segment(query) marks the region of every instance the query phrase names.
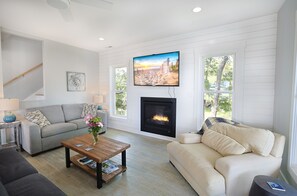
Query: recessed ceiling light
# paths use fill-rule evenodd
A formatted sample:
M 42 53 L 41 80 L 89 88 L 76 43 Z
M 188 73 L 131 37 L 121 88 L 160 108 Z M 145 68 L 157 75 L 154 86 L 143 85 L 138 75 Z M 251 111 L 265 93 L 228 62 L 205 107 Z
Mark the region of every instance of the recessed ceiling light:
M 195 7 L 192 11 L 195 13 L 197 13 L 201 11 L 203 9 L 200 7 Z
M 101 37 L 100 36 L 99 40 L 102 41 L 105 39 Z

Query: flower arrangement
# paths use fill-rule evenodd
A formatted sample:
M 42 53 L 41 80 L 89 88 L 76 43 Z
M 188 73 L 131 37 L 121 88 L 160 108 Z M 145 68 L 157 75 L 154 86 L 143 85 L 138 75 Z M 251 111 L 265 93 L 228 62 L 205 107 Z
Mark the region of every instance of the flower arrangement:
M 93 115 L 90 114 L 86 115 L 84 119 L 86 123 L 89 128 L 89 133 L 91 133 L 93 137 L 94 141 L 94 146 L 98 141 L 98 137 L 97 137 L 100 131 L 103 127 L 102 119 L 101 118 L 96 116 L 91 116 Z

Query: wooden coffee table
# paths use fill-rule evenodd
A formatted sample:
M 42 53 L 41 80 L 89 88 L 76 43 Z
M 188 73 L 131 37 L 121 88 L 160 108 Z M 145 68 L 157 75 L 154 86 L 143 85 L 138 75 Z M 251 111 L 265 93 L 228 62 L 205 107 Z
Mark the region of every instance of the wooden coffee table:
M 102 188 L 102 182 L 108 183 L 113 177 L 126 171 L 127 167 L 126 166 L 126 151 L 131 145 L 112 139 L 100 135 L 97 144 L 93 146 L 93 139 L 91 134 L 86 134 L 81 136 L 76 137 L 61 142 L 65 149 L 66 167 L 69 168 L 72 163 L 77 166 L 81 168 L 90 174 L 97 178 L 97 188 Z M 102 162 L 109 159 L 120 153 L 122 154 L 122 165 L 119 165 L 119 169 L 109 174 L 102 173 Z M 86 165 L 83 165 L 78 162 L 78 159 L 85 156 L 86 156 L 96 162 L 96 170 L 91 168 Z M 78 153 L 77 155 L 70 157 L 70 149 Z M 85 150 L 87 147 L 91 147 L 94 149 L 89 151 Z M 76 144 L 83 144 L 83 146 L 77 147 Z

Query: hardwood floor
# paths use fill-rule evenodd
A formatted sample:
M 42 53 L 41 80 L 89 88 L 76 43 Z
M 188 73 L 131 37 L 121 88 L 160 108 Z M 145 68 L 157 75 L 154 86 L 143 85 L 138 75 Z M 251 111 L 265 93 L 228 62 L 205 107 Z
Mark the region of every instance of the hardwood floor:
M 73 196 L 78 195 L 82 196 L 101 195 L 181 195 L 197 195 L 196 193 L 180 174 L 169 162 L 166 147 L 169 141 L 162 140 L 125 132 L 112 129 L 109 129 L 105 135 L 107 137 L 131 144 L 131 146 L 127 151 L 127 171 L 124 173 L 117 176 L 110 182 L 106 184 L 105 183 L 101 189 L 96 189 L 96 180 L 95 178 L 79 168 L 73 165 L 69 168 L 66 168 L 65 163 L 65 156 L 63 147 L 32 157 L 25 152 L 21 152 L 24 156 L 38 171 L 49 179 L 68 195 Z M 121 156 L 119 155 L 112 159 L 120 163 L 121 163 Z M 75 154 L 72 150 L 71 155 Z

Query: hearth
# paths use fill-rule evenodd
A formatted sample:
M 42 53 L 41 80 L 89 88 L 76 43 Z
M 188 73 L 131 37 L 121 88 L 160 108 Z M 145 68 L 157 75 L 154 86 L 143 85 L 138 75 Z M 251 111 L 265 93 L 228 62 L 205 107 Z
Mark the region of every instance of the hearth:
M 176 135 L 176 99 L 174 98 L 165 98 L 145 97 L 141 97 L 141 131 L 153 133 L 157 134 L 171 137 L 175 137 Z

